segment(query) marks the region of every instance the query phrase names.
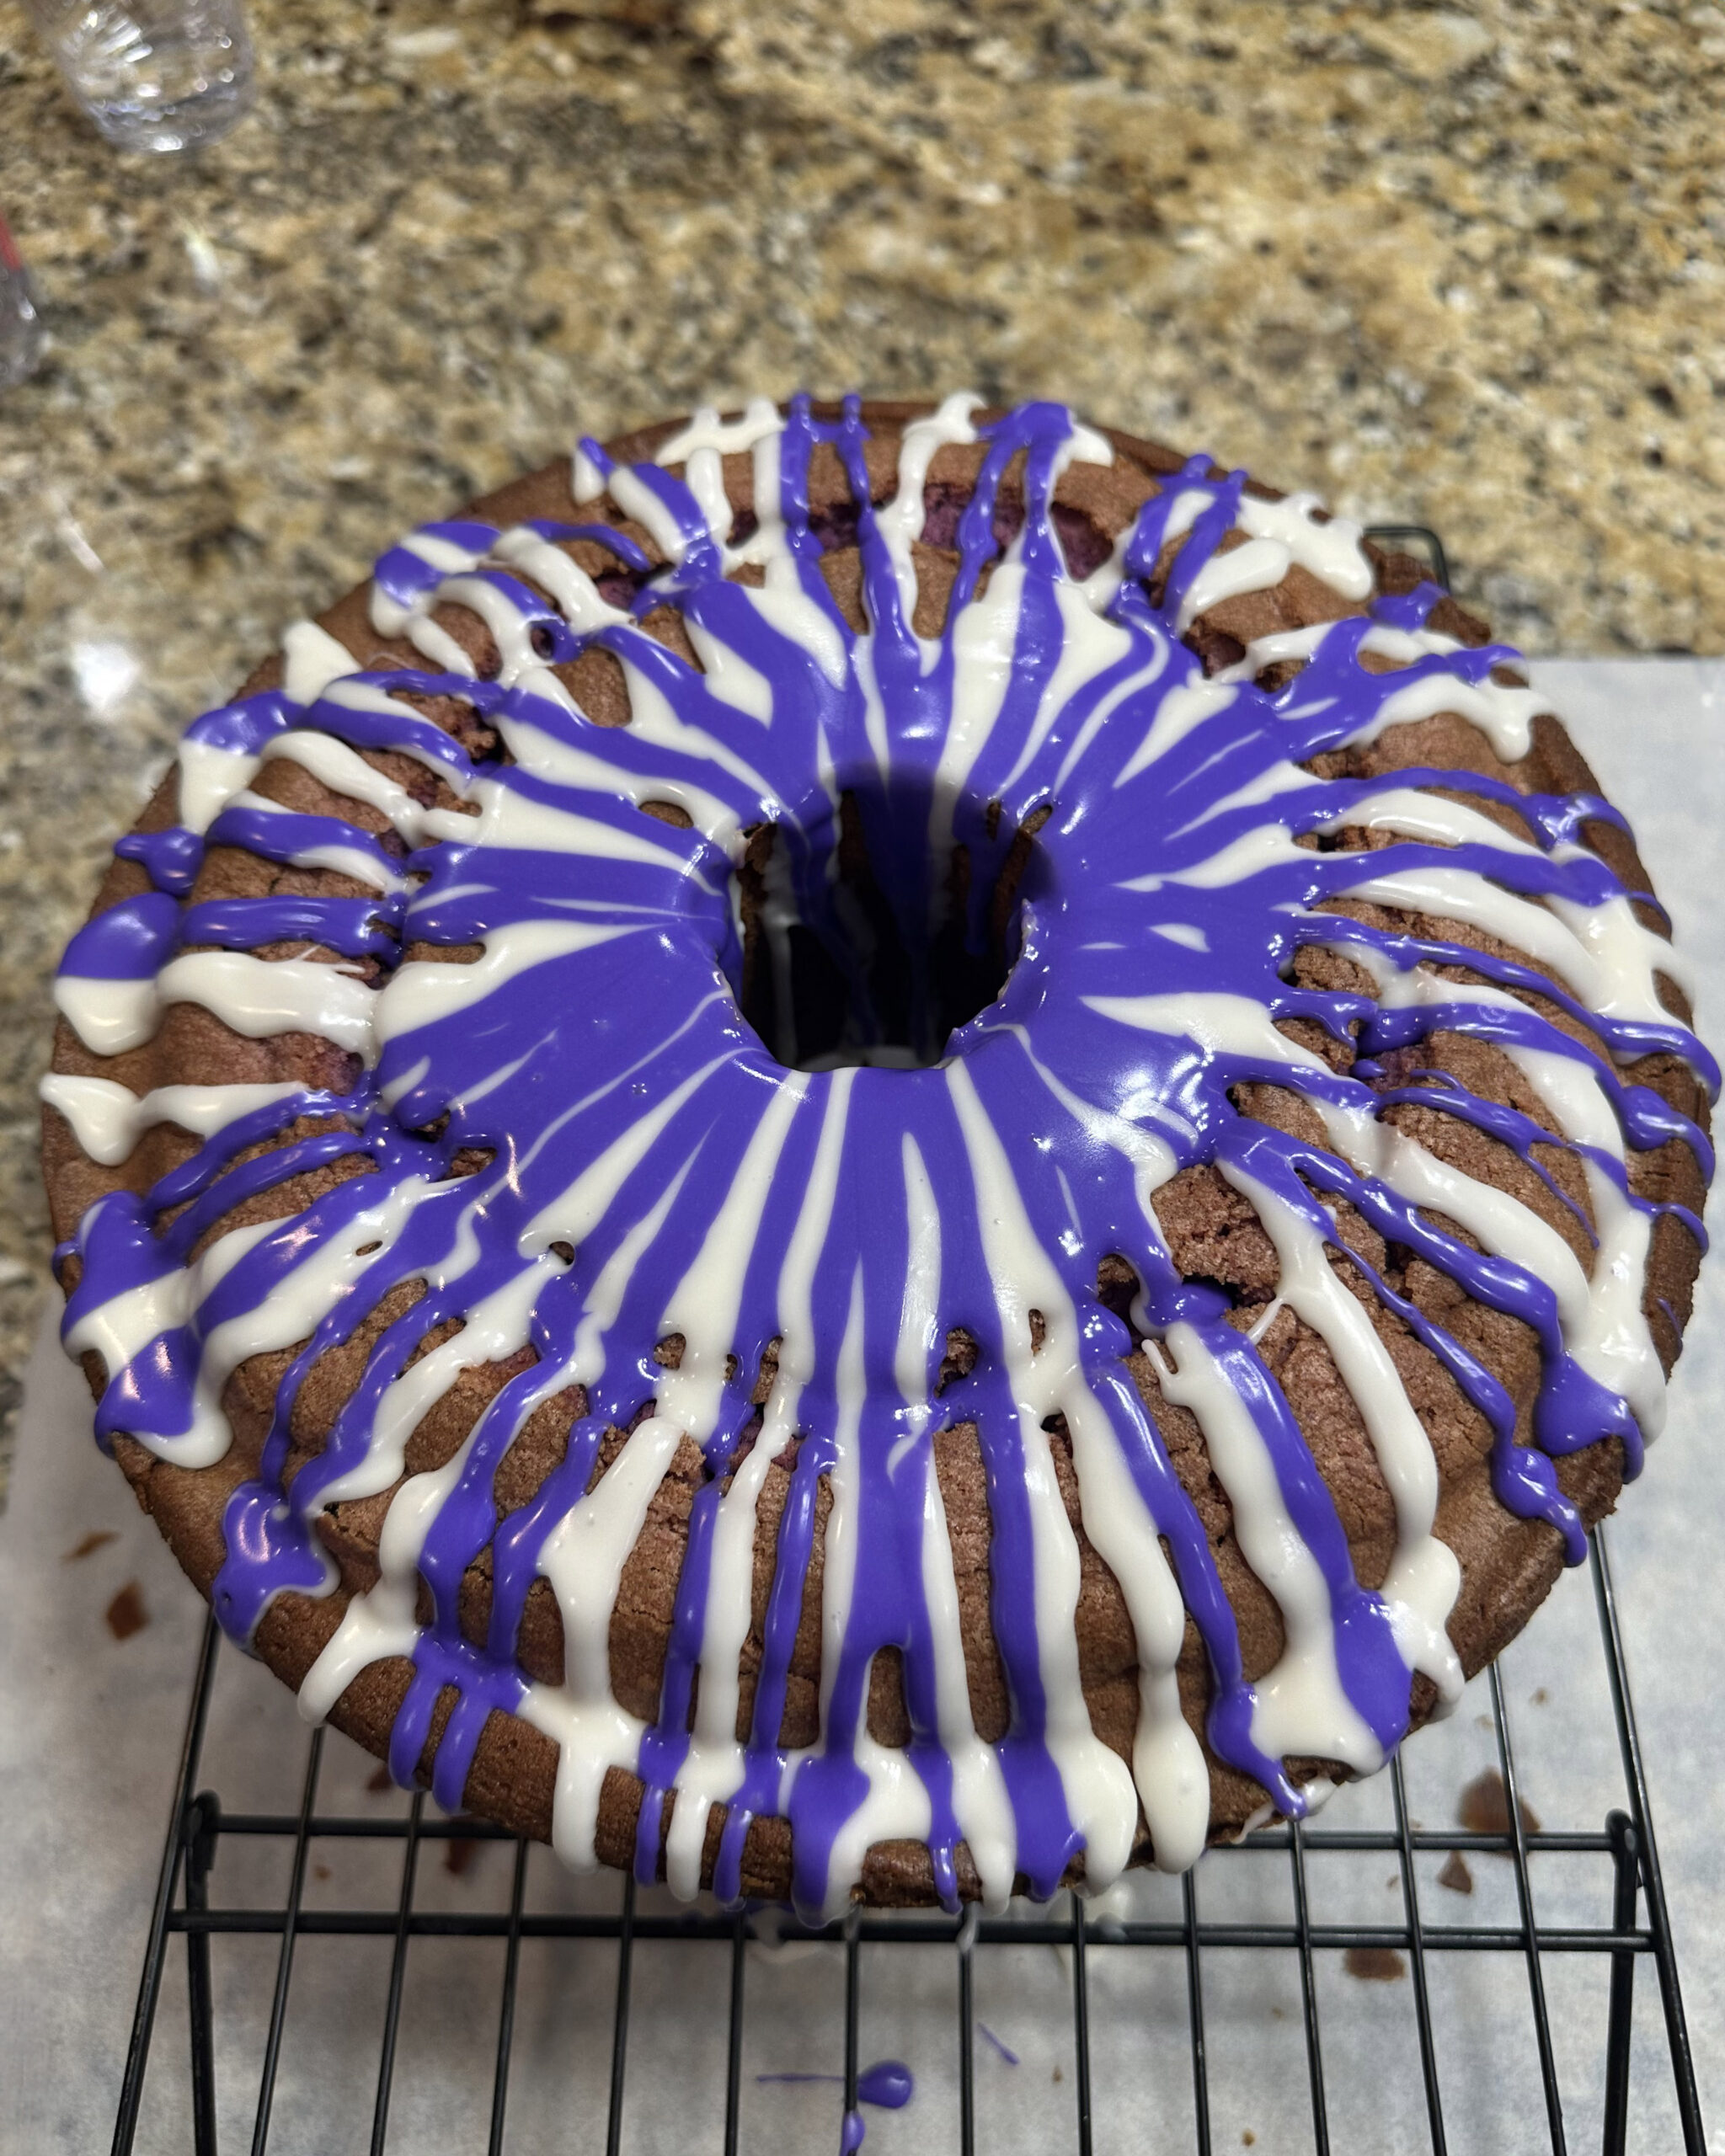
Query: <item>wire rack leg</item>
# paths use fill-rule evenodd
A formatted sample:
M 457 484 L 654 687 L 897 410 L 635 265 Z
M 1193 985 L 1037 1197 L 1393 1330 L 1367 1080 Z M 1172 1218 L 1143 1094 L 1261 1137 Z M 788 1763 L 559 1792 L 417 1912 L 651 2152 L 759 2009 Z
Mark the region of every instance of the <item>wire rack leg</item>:
M 959 1972 L 960 2143 L 961 2156 L 975 2156 L 974 1988 L 973 1946 L 961 1922 L 958 1953 Z
M 512 1886 L 492 2106 L 488 2143 L 488 2156 L 501 2156 L 518 1978 L 521 1920 L 529 1844 L 525 1837 L 516 1841 Z
M 168 1833 L 154 1898 L 138 1997 L 123 2075 L 112 2146 L 113 2156 L 130 2156 L 135 2138 L 152 2031 L 159 1994 L 168 1917 L 184 1847 L 183 1822 L 196 1772 L 207 1718 L 215 1660 L 220 1637 L 213 1612 L 206 1618 L 181 1753 Z
M 210 1936 L 206 1930 L 187 1930 L 188 2024 L 190 2031 L 195 2156 L 217 2156 L 217 2132 L 215 2099 Z M 185 1903 L 188 1910 L 204 1911 L 208 1907 L 207 1881 L 219 1827 L 219 1799 L 211 1792 L 204 1792 L 188 1807 L 185 1832 Z
M 1623 2156 L 1626 2140 L 1635 1959 L 1635 1951 L 1626 1948 L 1612 1953 L 1609 2008 L 1606 2079 L 1602 2141 L 1603 2156 Z M 1616 1867 L 1612 1923 L 1614 1931 L 1625 1934 L 1634 1928 L 1637 1911 L 1639 1849 L 1632 1822 L 1626 1813 L 1614 1810 L 1606 1820 Z
M 1490 1694 L 1508 1817 L 1537 2050 L 1547 2116 L 1548 2129 L 1554 2156 L 1565 2156 L 1567 2145 L 1562 2103 L 1536 1931 L 1526 1842 L 1513 1749 L 1505 1710 L 1499 1665 L 1493 1663 L 1488 1672 Z
M 1290 1845 L 1315 2151 L 1317 2156 L 1328 2156 L 1327 2107 L 1321 2041 L 1305 1860 L 1305 1845 L 1300 1823 L 1295 1820 L 1290 1826 Z
M 415 1791 L 411 1804 L 398 1903 L 397 1927 L 392 1960 L 371 2141 L 371 2156 L 382 2156 L 386 2141 L 409 1940 L 409 1930 L 424 1807 L 424 1791 Z
M 307 1857 L 310 1826 L 320 1769 L 324 1730 L 320 1725 L 312 1734 L 297 1827 L 288 1900 L 285 1916 L 252 2144 L 252 2156 L 264 2156 L 280 2051 Z
M 1194 2109 L 1194 2148 L 1197 2156 L 1211 2156 L 1212 2147 L 1203 1998 L 1201 1958 L 1195 1871 L 1188 1870 L 1183 1878 L 1183 1921 Z
M 623 2095 L 629 2019 L 635 1893 L 635 1881 L 632 1872 L 625 1876 L 618 1951 L 618 1961 L 606 2140 L 606 2156 L 619 2156 L 623 2116 Z
M 1653 1833 L 1640 1741 L 1629 1689 L 1605 1529 L 1601 1524 L 1591 1535 L 1591 1564 L 1615 1717 L 1639 1850 L 1640 1870 L 1667 2028 L 1668 2039 L 1686 2156 L 1705 2156 L 1705 2135 L 1660 1865 Z
M 1092 2137 L 1085 1921 L 1082 1900 L 1075 1889 L 1071 1894 L 1075 2055 L 1079 2156 L 1091 2156 Z
M 737 2156 L 739 2146 L 742 2045 L 747 1937 L 747 1915 L 741 1908 L 736 1913 L 732 1937 L 727 2067 L 726 2109 L 724 2146 L 724 2156 Z
M 841 2147 L 843 2156 L 851 2156 L 855 2148 L 861 2146 L 857 2093 L 859 2066 L 860 1977 L 860 1940 L 861 1907 L 853 1904 L 846 1917 L 845 1930 L 846 1985 L 845 2020 L 844 2108 Z
M 1429 1999 L 1423 1924 L 1419 1904 L 1402 1761 L 1399 1752 L 1391 1758 L 1391 1773 L 1403 1897 L 1409 1930 L 1411 1964 L 1420 2052 L 1433 2156 L 1446 2156 L 1447 2148 Z

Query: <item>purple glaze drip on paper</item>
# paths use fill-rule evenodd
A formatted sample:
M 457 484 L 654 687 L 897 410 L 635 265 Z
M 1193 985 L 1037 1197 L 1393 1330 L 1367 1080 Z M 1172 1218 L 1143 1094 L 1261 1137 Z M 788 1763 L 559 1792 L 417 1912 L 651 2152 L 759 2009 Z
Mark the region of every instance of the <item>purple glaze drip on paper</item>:
M 978 2020 L 975 2024 L 976 2028 L 1007 2065 L 1016 2068 L 1020 2063 L 1020 2058 L 988 2025 Z

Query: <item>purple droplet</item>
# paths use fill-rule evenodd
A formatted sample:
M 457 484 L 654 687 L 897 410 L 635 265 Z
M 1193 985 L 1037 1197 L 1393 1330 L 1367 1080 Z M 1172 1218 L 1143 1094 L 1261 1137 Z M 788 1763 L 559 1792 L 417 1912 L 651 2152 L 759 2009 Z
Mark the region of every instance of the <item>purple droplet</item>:
M 866 2127 L 859 2111 L 852 2110 L 846 2111 L 843 2122 L 841 2146 L 841 2156 L 855 2156 L 855 2153 L 862 2148 L 866 2136 Z
M 859 2101 L 887 2109 L 901 2109 L 910 2101 L 914 2091 L 914 2078 L 909 2068 L 900 2062 L 884 2059 L 864 2070 L 858 2077 L 857 2093 Z

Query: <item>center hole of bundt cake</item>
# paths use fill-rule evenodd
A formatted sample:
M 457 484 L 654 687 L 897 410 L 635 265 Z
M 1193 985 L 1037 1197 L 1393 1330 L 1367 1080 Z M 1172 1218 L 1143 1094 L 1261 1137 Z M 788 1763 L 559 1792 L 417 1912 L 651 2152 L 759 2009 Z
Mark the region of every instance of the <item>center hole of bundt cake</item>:
M 929 791 L 905 782 L 873 796 L 866 812 L 856 792 L 843 793 L 830 878 L 823 898 L 799 904 L 782 835 L 767 825 L 753 833 L 737 881 L 745 937 L 741 1011 L 778 1059 L 790 1067 L 820 1070 L 859 1065 L 903 1069 L 927 1068 L 943 1059 L 951 1033 L 984 1011 L 1001 994 L 1017 953 L 1021 889 L 1044 812 L 1034 814 L 1018 831 L 984 905 L 972 904 L 970 851 L 963 842 L 936 843 L 932 833 L 950 821 L 934 818 Z

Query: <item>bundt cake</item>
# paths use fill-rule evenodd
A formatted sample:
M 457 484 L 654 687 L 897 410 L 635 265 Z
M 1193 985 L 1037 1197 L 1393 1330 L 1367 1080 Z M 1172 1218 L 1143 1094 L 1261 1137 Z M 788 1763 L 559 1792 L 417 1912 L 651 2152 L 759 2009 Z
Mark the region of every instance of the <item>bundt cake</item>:
M 1511 654 L 1421 572 L 1316 504 L 1036 403 L 996 412 L 964 396 L 927 406 L 764 401 L 597 443 L 411 536 L 187 736 L 64 958 L 43 1137 L 70 1348 L 90 1374 L 99 1434 L 227 1629 L 409 1785 L 686 1894 L 792 1897 L 804 1912 L 1104 1886 L 1130 1862 L 1188 1866 L 1213 1838 L 1374 1769 L 1520 1629 L 1656 1433 L 1700 1255 L 1713 1064 L 1691 1033 L 1681 969 L 1626 828 Z

